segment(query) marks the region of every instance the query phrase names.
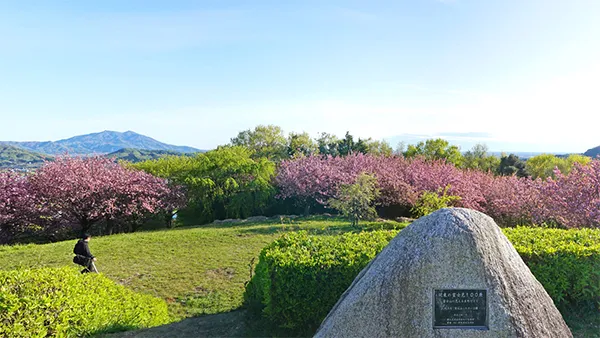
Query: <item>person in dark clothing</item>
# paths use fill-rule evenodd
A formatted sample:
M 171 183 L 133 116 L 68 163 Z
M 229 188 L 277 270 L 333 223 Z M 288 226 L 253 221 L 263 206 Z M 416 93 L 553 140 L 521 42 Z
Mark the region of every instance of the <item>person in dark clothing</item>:
M 97 260 L 91 253 L 89 248 L 88 243 L 91 238 L 90 234 L 84 234 L 80 240 L 76 244 L 73 251 L 76 256 L 73 258 L 73 262 L 77 264 L 86 267 L 80 273 L 94 272 L 98 273 L 93 262 Z

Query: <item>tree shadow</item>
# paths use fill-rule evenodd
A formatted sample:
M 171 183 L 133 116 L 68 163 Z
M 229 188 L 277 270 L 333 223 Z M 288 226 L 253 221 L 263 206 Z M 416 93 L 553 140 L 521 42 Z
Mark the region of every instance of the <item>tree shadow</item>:
M 114 324 L 116 325 L 112 325 L 101 328 L 98 328 L 97 330 L 90 333 L 89 336 L 100 337 L 107 335 L 129 331 L 142 329 L 138 326 L 136 325 L 132 325 Z
M 363 229 L 348 225 L 340 226 L 330 226 L 322 228 L 306 228 L 299 225 L 294 225 L 284 226 L 278 225 L 280 226 L 262 227 L 242 229 L 238 230 L 238 233 L 240 236 L 252 234 L 255 235 L 264 235 L 281 234 L 293 232 L 297 232 L 302 230 L 306 231 L 310 234 L 319 235 L 336 235 L 349 232 L 359 232 Z
M 187 318 L 177 322 L 160 326 L 138 330 L 116 333 L 102 332 L 96 337 L 110 338 L 123 337 L 147 337 L 151 338 L 186 337 L 271 337 L 275 335 L 269 330 L 271 329 L 264 326 L 260 320 L 256 320 L 248 316 L 246 309 L 239 309 L 233 311 Z

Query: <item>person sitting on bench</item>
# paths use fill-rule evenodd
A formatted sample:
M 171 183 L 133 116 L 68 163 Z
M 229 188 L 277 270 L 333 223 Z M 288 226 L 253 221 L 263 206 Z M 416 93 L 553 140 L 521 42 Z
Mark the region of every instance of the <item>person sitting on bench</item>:
M 90 234 L 84 234 L 80 240 L 76 244 L 73 251 L 76 256 L 74 257 L 73 262 L 77 264 L 86 267 L 80 272 L 83 273 L 94 272 L 98 273 L 93 262 L 97 260 L 91 253 L 89 248 L 88 243 L 91 238 Z

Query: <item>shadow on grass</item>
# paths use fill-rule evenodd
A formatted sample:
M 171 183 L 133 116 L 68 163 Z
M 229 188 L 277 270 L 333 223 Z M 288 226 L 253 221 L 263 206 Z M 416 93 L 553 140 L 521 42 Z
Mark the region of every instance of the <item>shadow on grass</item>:
M 131 331 L 140 329 L 140 327 L 139 326 L 131 325 L 126 325 L 118 324 L 102 328 L 94 332 L 91 332 L 88 336 L 101 336 L 114 333 L 126 332 L 127 331 L 131 332 Z
M 192 337 L 293 337 L 312 336 L 313 332 L 301 334 L 280 328 L 276 328 L 263 319 L 252 314 L 246 309 L 239 309 L 234 311 L 188 318 L 181 321 L 156 327 L 139 330 L 132 329 L 136 331 L 117 332 L 129 329 L 124 327 L 115 327 L 113 331 L 107 331 L 97 332 L 97 337 L 110 338 L 141 337 L 147 338 Z M 576 338 L 600 337 L 599 324 L 599 315 L 595 313 L 580 313 L 581 316 L 569 316 L 565 318 Z
M 253 227 L 237 230 L 238 233 L 243 234 L 256 234 L 267 235 L 280 233 L 293 232 L 304 230 L 311 234 L 318 235 L 337 235 L 345 233 L 357 233 L 367 231 L 390 230 L 401 230 L 406 227 L 409 223 L 402 223 L 391 221 L 386 222 L 366 222 L 362 223 L 357 226 L 352 226 L 351 224 L 324 226 L 325 227 L 309 226 L 303 226 L 302 224 L 282 225 L 275 225 L 268 227 Z
M 600 338 L 600 308 L 599 310 L 595 304 L 588 304 L 578 307 L 580 308 L 560 309 L 566 322 L 573 334 L 574 338 Z
M 241 220 L 221 221 L 199 225 L 186 225 L 174 228 L 174 230 L 178 229 L 201 228 L 233 228 L 237 227 L 260 226 L 271 224 L 279 226 L 293 224 L 301 224 L 305 222 L 348 222 L 345 219 L 337 216 L 315 215 L 309 216 L 299 216 L 295 217 L 277 216 L 272 216 L 262 220 L 253 220 L 255 219 L 247 220 L 245 219 Z
M 109 338 L 124 337 L 164 338 L 175 337 L 272 337 L 278 334 L 263 326 L 261 321 L 256 321 L 248 316 L 246 310 L 241 309 L 232 311 L 209 315 L 204 315 L 185 319 L 181 321 L 165 325 L 133 331 L 122 332 L 110 334 L 107 332 L 99 333 L 97 337 Z

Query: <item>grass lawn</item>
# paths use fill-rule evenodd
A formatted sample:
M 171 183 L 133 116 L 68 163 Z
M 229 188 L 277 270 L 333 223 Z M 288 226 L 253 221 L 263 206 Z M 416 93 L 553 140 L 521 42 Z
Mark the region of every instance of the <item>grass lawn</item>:
M 283 232 L 303 229 L 324 235 L 360 230 L 350 226 L 349 222 L 336 218 L 311 217 L 293 220 L 289 219 L 251 223 L 219 224 L 91 238 L 90 247 L 92 253 L 98 257 L 97 268 L 106 276 L 136 291 L 154 295 L 166 300 L 174 321 L 205 314 L 220 314 L 240 308 L 243 300 L 244 283 L 250 279 L 251 261 L 256 260 L 261 249 L 275 239 Z M 75 240 L 56 243 L 36 245 L 0 246 L 0 269 L 10 269 L 32 267 L 56 267 L 68 265 L 72 266 L 72 252 Z M 592 332 L 598 331 L 600 315 L 589 317 L 566 318 L 578 337 L 593 337 Z M 405 225 L 396 222 L 376 223 L 363 224 L 361 228 L 400 228 Z M 210 324 L 210 317 L 202 317 L 204 326 Z M 215 322 L 228 323 L 221 314 Z M 216 329 L 205 332 L 228 332 Z M 231 324 L 222 324 L 231 329 Z
M 199 315 L 225 312 L 241 307 L 244 288 L 244 283 L 250 279 L 250 263 L 257 258 L 262 248 L 274 240 L 283 232 L 304 229 L 325 234 L 333 234 L 348 231 L 357 231 L 346 221 L 335 218 L 312 217 L 299 220 L 268 221 L 259 223 L 246 223 L 210 225 L 100 237 L 93 237 L 90 243 L 90 249 L 97 258 L 96 264 L 100 272 L 117 282 L 127 286 L 134 290 L 154 295 L 167 300 L 171 314 L 177 319 Z M 76 240 L 40 245 L 0 246 L 0 269 L 11 269 L 29 267 L 47 267 L 72 266 L 72 251 Z M 392 226 L 401 224 L 390 222 Z M 378 223 L 370 223 L 376 228 Z

